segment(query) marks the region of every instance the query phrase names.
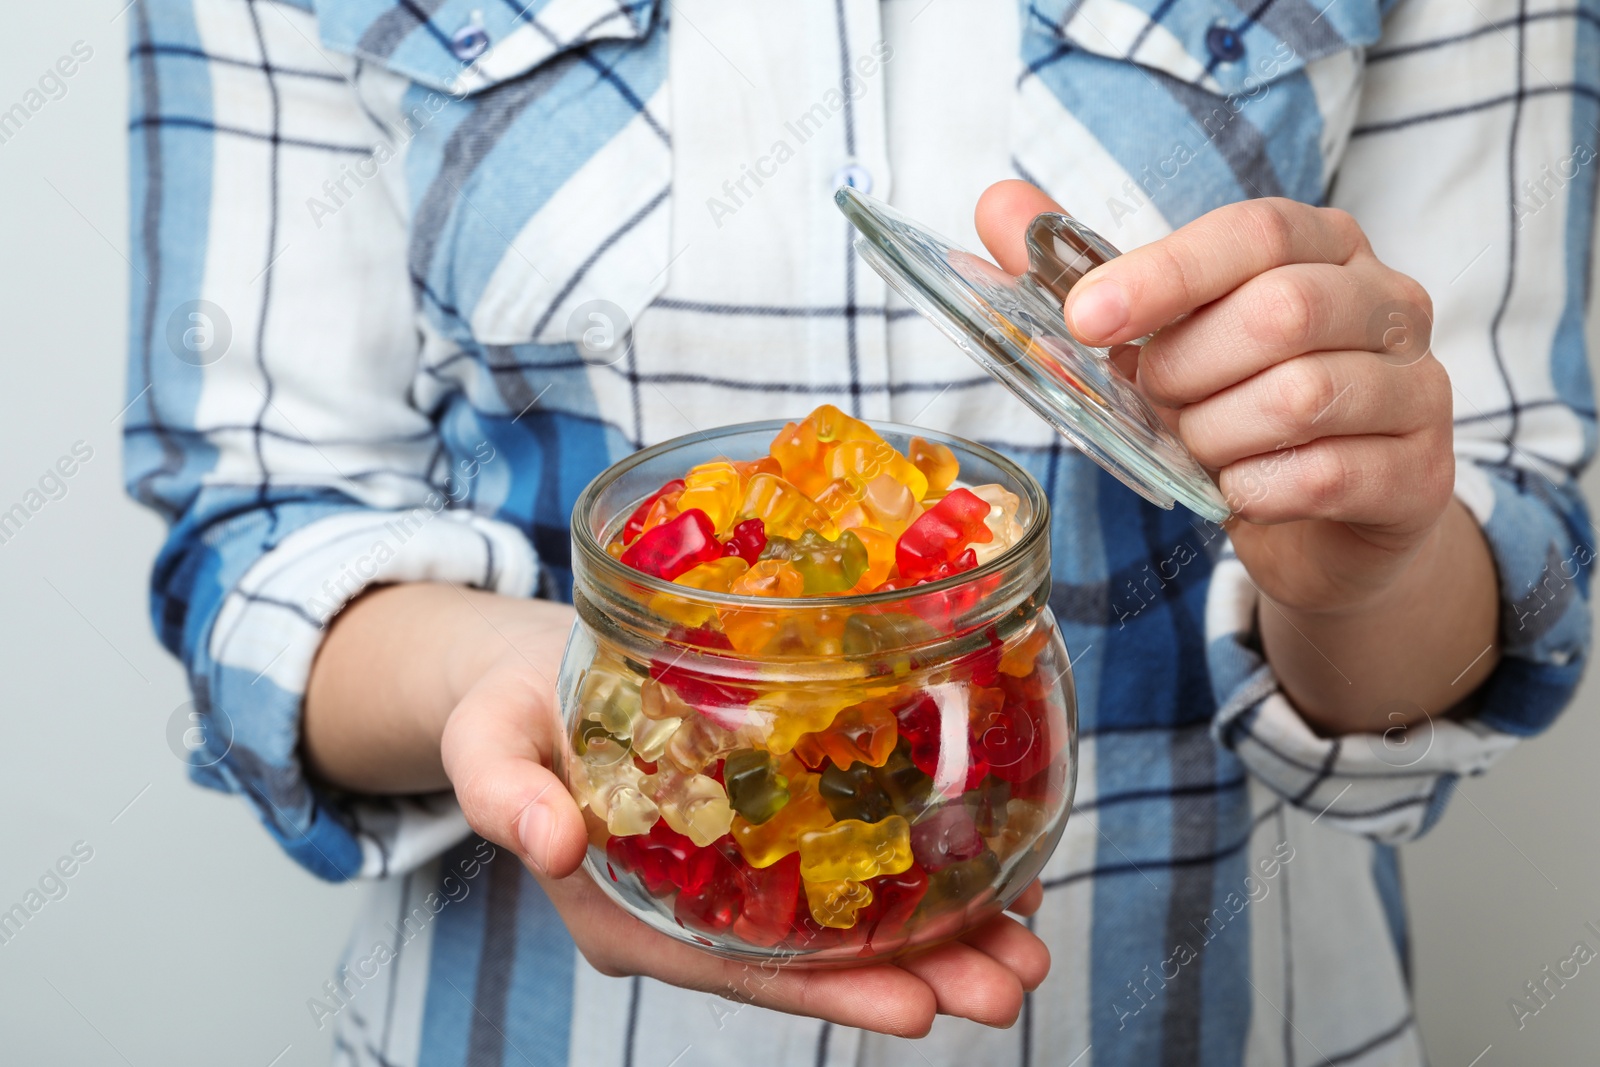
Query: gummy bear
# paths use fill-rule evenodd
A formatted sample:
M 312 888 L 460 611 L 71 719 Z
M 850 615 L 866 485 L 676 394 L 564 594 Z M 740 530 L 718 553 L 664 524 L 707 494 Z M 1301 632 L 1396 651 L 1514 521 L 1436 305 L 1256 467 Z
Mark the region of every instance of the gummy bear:
M 900 579 L 914 581 L 926 578 L 942 564 L 954 563 L 969 544 L 989 542 L 994 536 L 985 521 L 992 505 L 965 489 L 957 489 L 950 492 L 932 508 L 922 514 L 899 538 L 896 548 L 896 558 Z
M 802 595 L 813 595 L 846 592 L 855 585 L 867 568 L 868 559 L 866 548 L 856 535 L 846 530 L 834 541 L 813 530 L 807 530 L 796 539 L 775 537 L 769 540 L 762 554 L 762 560 L 787 560 L 801 574 L 803 581 Z
M 579 702 L 583 709 L 582 718 L 598 723 L 606 735 L 620 742 L 627 741 L 629 750 L 641 760 L 654 762 L 660 759 L 681 721 L 675 717 L 651 716 L 645 713 L 643 688 L 636 676 L 616 669 L 606 669 L 602 659 L 587 671 L 579 690 Z M 646 680 L 643 685 L 654 684 Z
M 992 535 L 992 540 L 974 546 L 977 561 L 980 565 L 998 556 L 1018 542 L 1025 529 L 1016 517 L 1020 506 L 1020 498 L 1000 485 L 991 483 L 974 487 L 970 492 L 990 505 L 990 511 L 984 520 Z
M 740 595 L 787 598 L 801 596 L 804 590 L 805 578 L 789 560 L 778 558 L 766 558 L 750 567 L 732 586 L 731 591 Z
M 585 672 L 579 687 L 577 701 L 582 710 L 580 718 L 598 722 L 608 734 L 619 740 L 628 740 L 632 735 L 634 718 L 640 713 L 641 694 L 638 679 L 625 670 L 616 659 L 598 658 Z
M 866 484 L 859 499 L 868 524 L 881 530 L 892 537 L 898 538 L 924 512 L 909 488 L 887 475 L 880 475 Z
M 866 939 L 870 945 L 889 941 L 903 935 L 905 925 L 910 919 L 926 893 L 929 881 L 928 874 L 914 862 L 907 870 L 898 874 L 878 876 L 866 884 L 873 894 L 872 902 L 857 914 L 858 922 L 865 927 Z
M 911 849 L 917 863 L 927 870 L 936 871 L 953 863 L 974 857 L 986 848 L 984 838 L 979 832 L 973 815 L 962 802 L 954 801 L 927 811 L 912 827 L 910 833 Z
M 629 546 L 644 530 L 645 520 L 656 503 L 664 498 L 675 497 L 683 491 L 685 484 L 682 479 L 676 479 L 666 483 L 657 491 L 638 505 L 625 522 L 622 532 L 622 543 Z
M 998 856 L 986 849 L 975 856 L 953 863 L 930 875 L 928 887 L 919 909 L 924 912 L 943 909 L 972 900 L 991 888 L 1000 871 Z
M 768 540 L 762 519 L 749 519 L 736 524 L 724 545 L 725 556 L 741 558 L 748 565 L 752 566 L 759 560 Z
M 769 866 L 798 850 L 800 836 L 807 832 L 824 828 L 834 823 L 833 816 L 819 794 L 817 776 L 804 773 L 788 775 L 789 801 L 769 819 L 758 826 L 737 815 L 733 821 L 731 832 L 742 855 L 752 867 L 761 868 Z
M 729 832 L 733 814 L 723 787 L 713 779 L 703 774 L 686 774 L 664 765 L 656 774 L 644 779 L 643 786 L 670 827 L 700 846 L 708 845 Z
M 959 738 L 963 749 L 950 753 L 946 775 L 959 775 L 959 786 L 952 791 L 964 792 L 973 789 L 989 772 L 989 764 L 973 737 L 967 686 L 962 683 L 944 683 L 932 692 L 924 692 L 896 711 L 900 734 L 908 742 L 907 749 L 911 762 L 930 778 L 937 775 L 944 736 L 943 721 L 946 714 L 959 720 L 953 736 Z M 986 711 L 995 706 L 987 697 L 983 705 Z
M 860 486 L 853 486 L 847 481 L 841 479 L 830 482 L 814 495 L 815 502 L 827 512 L 836 525 L 841 528 L 857 528 L 869 525 L 869 520 L 861 501 L 864 491 Z
M 1005 820 L 995 833 L 986 836 L 988 846 L 1001 858 L 1009 857 L 1025 843 L 1033 841 L 1044 826 L 1046 812 L 1044 806 L 1034 801 L 1013 798 L 1007 801 L 1005 808 Z
M 1012 783 L 1020 783 L 1032 778 L 1048 766 L 1054 754 L 1055 743 L 1045 725 L 1047 707 L 1042 701 L 1014 698 L 1007 694 L 1003 704 L 988 707 L 978 712 L 972 723 L 975 752 L 989 763 L 993 774 Z
M 803 734 L 826 730 L 843 709 L 883 693 L 883 687 L 795 687 L 763 693 L 751 703 L 751 711 L 760 713 L 771 726 L 765 745 L 776 756 L 790 752 Z
M 727 529 L 735 511 L 743 499 L 742 480 L 738 470 L 728 460 L 717 460 L 695 466 L 684 476 L 685 487 L 678 500 L 678 506 L 682 512 L 697 508 L 706 513 L 718 534 Z
M 639 875 L 648 892 L 659 897 L 678 890 L 695 892 L 708 883 L 716 865 L 723 860 L 712 850 L 698 848 L 686 837 L 673 830 L 663 821 L 655 824 L 646 834 L 610 838 L 605 845 L 608 860 Z
M 837 537 L 838 530 L 830 516 L 809 497 L 793 484 L 784 479 L 768 473 L 759 473 L 751 478 L 738 512 L 739 519 L 761 518 L 768 536 L 795 538 L 807 529 L 816 529 L 830 539 Z
M 743 884 L 743 908 L 732 924 L 732 933 L 748 943 L 763 947 L 772 947 L 786 939 L 801 891 L 799 856 L 791 853 L 768 867 L 757 869 L 746 866 L 740 870 L 740 879 Z
M 824 760 L 831 760 L 836 767 L 843 769 L 857 762 L 873 767 L 883 766 L 895 748 L 897 737 L 897 722 L 894 713 L 879 702 L 867 702 L 842 710 L 825 730 L 804 735 L 797 741 L 794 751 L 811 769 L 819 768 Z
M 997 669 L 1002 673 L 1019 678 L 1025 677 L 1034 671 L 1035 662 L 1038 656 L 1050 642 L 1051 633 L 1047 627 L 1039 625 L 1033 625 L 1024 636 L 1015 639 L 1003 652 Z
M 755 474 L 766 473 L 782 476 L 782 468 L 778 461 L 769 454 L 752 461 L 731 461 L 733 466 L 739 474 L 741 487 L 747 486 L 749 481 Z
M 959 463 L 952 450 L 946 445 L 919 437 L 913 437 L 909 443 L 908 451 L 910 461 L 922 472 L 928 483 L 928 495 L 941 498 L 957 476 Z
M 820 794 L 835 819 L 854 819 L 875 823 L 893 813 L 914 819 L 921 812 L 931 793 L 932 780 L 913 763 L 903 744 L 896 747 L 882 766 L 875 768 L 859 762 L 843 769 L 831 765 L 823 770 L 818 786 Z
M 745 654 L 754 655 L 764 652 L 783 627 L 784 620 L 779 613 L 762 607 L 742 608 L 725 607 L 717 609 L 723 631 L 733 648 Z M 802 595 L 805 579 L 787 560 L 760 560 L 734 583 L 731 592 L 746 596 L 790 598 Z
M 853 487 L 863 487 L 881 475 L 888 475 L 908 489 L 915 500 L 919 501 L 926 495 L 928 488 L 927 477 L 910 461 L 881 438 L 875 441 L 859 440 L 842 441 L 832 450 L 827 459 L 827 472 L 832 479 L 841 480 Z
M 800 840 L 801 874 L 809 882 L 824 882 L 844 880 L 863 881 L 882 874 L 897 874 L 909 868 L 912 862 L 909 825 L 902 816 L 892 815 L 875 824 L 853 819 L 841 821 L 828 828 L 802 834 Z
M 710 764 L 741 746 L 741 739 L 735 732 L 725 729 L 709 716 L 697 714 L 680 721 L 680 725 L 670 736 L 664 751 L 664 758 L 679 770 L 689 773 L 698 773 Z
M 711 873 L 703 885 L 680 891 L 674 905 L 674 916 L 683 926 L 712 933 L 719 933 L 731 927 L 745 905 L 745 884 L 736 851 L 731 859 L 714 845 L 701 851 L 715 858 L 708 866 Z
M 730 590 L 735 580 L 749 568 L 744 560 L 736 556 L 722 556 L 693 567 L 673 579 L 673 584 L 711 592 L 726 593 Z M 715 606 L 690 601 L 682 597 L 662 592 L 651 597 L 650 609 L 657 614 L 690 628 L 707 625 L 716 615 Z
M 649 783 L 619 742 L 608 735 L 601 734 L 589 739 L 582 757 L 574 764 L 571 775 L 575 797 L 605 822 L 610 833 L 619 836 L 643 834 L 657 822 L 659 805 L 649 793 Z
M 851 929 L 857 924 L 857 913 L 873 901 L 872 889 L 856 881 L 847 879 L 824 881 L 805 879 L 803 883 L 811 915 L 822 926 L 837 929 Z
M 751 825 L 761 825 L 773 817 L 790 799 L 787 778 L 778 772 L 777 764 L 770 754 L 756 750 L 740 750 L 727 755 L 723 764 L 723 775 L 730 806 Z
M 623 553 L 621 562 L 645 573 L 670 581 L 696 566 L 721 557 L 722 547 L 715 537 L 715 530 L 706 514 L 698 509 L 683 511 L 674 519 L 641 534 Z
M 866 549 L 867 566 L 850 593 L 861 593 L 876 590 L 887 578 L 895 563 L 895 538 L 882 531 L 869 527 L 851 527 L 847 532 L 854 534 Z

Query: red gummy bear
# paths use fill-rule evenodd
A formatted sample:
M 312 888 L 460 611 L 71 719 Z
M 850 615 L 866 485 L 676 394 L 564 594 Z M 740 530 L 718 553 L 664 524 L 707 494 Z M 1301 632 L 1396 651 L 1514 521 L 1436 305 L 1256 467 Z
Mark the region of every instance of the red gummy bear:
M 748 943 L 764 947 L 772 947 L 788 939 L 794 914 L 802 898 L 799 852 L 794 852 L 767 868 L 755 869 L 744 866 L 740 874 L 743 885 L 743 909 L 733 922 L 733 933 Z
M 992 506 L 967 489 L 955 489 L 924 513 L 903 532 L 896 544 L 896 562 L 900 579 L 913 583 L 929 576 L 943 564 L 953 564 L 970 544 L 991 542 L 993 534 L 985 522 Z
M 723 547 L 716 539 L 713 524 L 704 511 L 693 508 L 639 536 L 620 556 L 621 563 L 665 581 L 671 581 L 699 564 L 723 557 Z
M 659 498 L 674 492 L 680 492 L 686 487 L 683 479 L 676 479 L 665 484 L 655 493 L 641 503 L 629 517 L 623 528 L 622 539 L 624 545 L 630 545 L 643 531 L 643 525 L 651 508 Z
M 921 771 L 931 777 L 936 774 L 941 744 L 941 719 L 938 705 L 930 695 L 922 692 L 910 703 L 896 711 L 900 737 L 907 741 L 912 762 Z M 973 789 L 989 772 L 988 761 L 968 734 L 967 775 L 962 787 L 963 792 Z
M 709 883 L 716 868 L 722 861 L 714 848 L 697 848 L 689 838 L 674 831 L 663 820 L 657 822 L 646 835 L 613 836 L 606 843 L 607 858 L 611 863 L 637 874 L 651 895 L 662 896 L 675 890 L 696 894 Z
M 736 524 L 724 545 L 723 554 L 730 557 L 738 556 L 751 566 L 756 564 L 767 543 L 764 521 L 758 518 L 753 518 Z

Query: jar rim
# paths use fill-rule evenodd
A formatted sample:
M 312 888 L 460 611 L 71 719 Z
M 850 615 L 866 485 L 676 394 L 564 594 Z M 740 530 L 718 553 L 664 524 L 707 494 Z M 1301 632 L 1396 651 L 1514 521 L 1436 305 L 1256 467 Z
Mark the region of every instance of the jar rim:
M 639 450 L 594 477 L 575 501 L 570 524 L 571 538 L 588 565 L 595 566 L 610 577 L 632 584 L 652 593 L 672 595 L 687 602 L 710 606 L 806 610 L 836 604 L 871 607 L 904 601 L 908 597 L 954 589 L 981 578 L 1003 572 L 1016 561 L 1037 550 L 1040 539 L 1048 540 L 1051 522 L 1049 500 L 1035 476 L 1008 457 L 974 440 L 907 424 L 863 420 L 870 428 L 957 445 L 1005 472 L 1027 495 L 1033 514 L 1019 540 L 985 563 L 951 576 L 911 588 L 829 596 L 773 597 L 719 592 L 680 585 L 629 567 L 608 553 L 582 517 L 587 516 L 600 492 L 620 475 L 694 440 L 710 444 L 721 438 L 770 430 L 774 435 L 792 420 L 773 419 L 726 425 L 707 431 L 694 431 Z

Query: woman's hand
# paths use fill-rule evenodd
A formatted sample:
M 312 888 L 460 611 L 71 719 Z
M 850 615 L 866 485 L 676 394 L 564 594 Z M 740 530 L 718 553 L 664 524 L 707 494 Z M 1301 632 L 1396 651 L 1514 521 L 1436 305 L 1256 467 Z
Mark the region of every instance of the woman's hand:
M 1348 725 L 1348 705 L 1399 697 L 1435 711 L 1466 695 L 1493 666 L 1496 597 L 1492 565 L 1472 518 L 1453 500 L 1452 393 L 1447 373 L 1430 351 L 1431 301 L 1419 283 L 1379 262 L 1360 226 L 1347 213 L 1277 198 L 1229 204 L 1091 271 L 1070 292 L 1063 312 L 1075 336 L 1090 345 L 1109 348 L 1203 466 L 1211 469 L 1238 518 L 1227 526 L 1239 558 L 1276 612 L 1262 611 L 1263 639 L 1288 691 L 1333 729 Z M 1425 664 L 1396 660 L 1374 688 L 1350 677 L 1370 669 L 1373 648 L 1345 641 L 1343 631 L 1416 621 L 1418 594 L 1427 609 L 1446 613 L 1465 640 L 1430 650 L 1416 633 L 1397 632 L 1402 648 L 1437 663 L 1445 683 L 1471 668 L 1464 685 L 1421 683 L 1428 701 L 1398 692 L 1395 675 Z M 1004 268 L 1018 274 L 1028 267 L 1021 234 L 1035 214 L 1062 210 L 1033 186 L 1014 181 L 991 186 L 978 206 L 978 229 Z M 1322 658 L 1323 665 L 1298 672 L 1295 657 Z M 1160 330 L 1142 349 L 1115 347 Z M 1452 580 L 1465 601 L 1441 594 Z
M 1049 955 L 1042 942 L 1017 920 L 1002 915 L 958 940 L 894 963 L 824 970 L 724 961 L 658 933 L 614 904 L 580 869 L 587 843 L 584 818 L 551 768 L 561 728 L 552 685 L 556 657 L 539 656 L 531 649 L 509 652 L 488 669 L 449 716 L 441 747 L 445 766 L 470 824 L 480 835 L 520 856 L 539 880 L 587 961 L 607 975 L 643 975 L 717 996 L 899 1036 L 926 1034 L 937 1012 L 1008 1027 L 1019 1016 L 1024 991 L 1036 988 L 1048 971 Z M 1039 906 L 1043 894 L 1036 882 L 1012 910 L 1027 915 Z
M 419 583 L 374 589 L 338 615 L 316 661 L 306 700 L 305 753 L 315 773 L 339 786 L 371 793 L 416 792 L 453 787 L 469 822 L 478 833 L 522 859 L 550 897 L 585 957 L 607 975 L 640 974 L 723 997 L 900 1036 L 925 1034 L 937 1012 L 1006 1027 L 1021 1011 L 1023 992 L 1038 987 L 1049 967 L 1049 950 L 1018 921 L 1003 915 L 958 940 L 892 964 L 822 971 L 728 963 L 662 935 L 618 907 L 579 869 L 587 843 L 584 818 L 552 768 L 562 730 L 554 687 L 573 609 L 546 601 L 516 599 L 444 585 Z M 1043 892 L 1035 883 L 1011 910 L 1027 915 L 1039 906 Z

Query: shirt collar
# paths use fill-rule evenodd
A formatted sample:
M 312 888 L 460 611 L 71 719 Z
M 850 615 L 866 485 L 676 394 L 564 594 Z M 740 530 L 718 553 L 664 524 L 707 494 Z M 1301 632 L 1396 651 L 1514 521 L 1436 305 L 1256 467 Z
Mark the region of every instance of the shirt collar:
M 564 52 L 601 40 L 640 40 L 652 27 L 659 0 L 503 0 L 312 0 L 323 42 L 332 49 L 377 62 L 425 86 L 458 95 L 469 94 L 527 72 Z

